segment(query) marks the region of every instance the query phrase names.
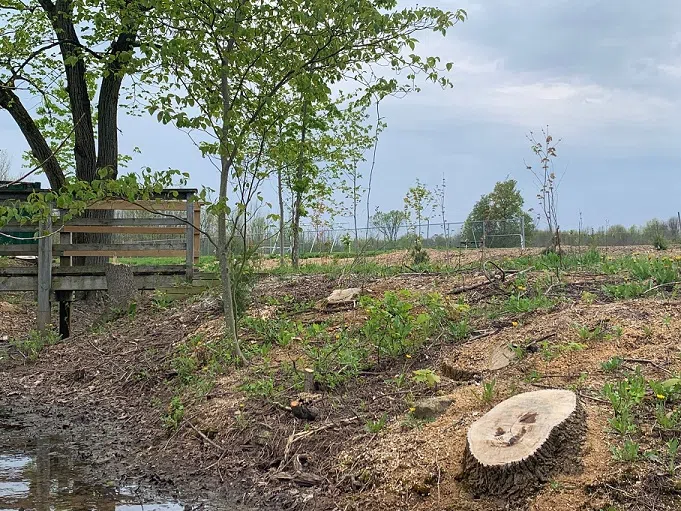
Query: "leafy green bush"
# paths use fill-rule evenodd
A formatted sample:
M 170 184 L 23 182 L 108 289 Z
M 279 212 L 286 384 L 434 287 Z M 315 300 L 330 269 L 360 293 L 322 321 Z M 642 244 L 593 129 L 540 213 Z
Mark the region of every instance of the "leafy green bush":
M 378 300 L 368 297 L 363 297 L 359 302 L 369 316 L 361 329 L 362 335 L 374 346 L 379 362 L 382 356 L 394 357 L 412 353 L 422 345 L 426 338 L 432 325 L 430 314 L 426 313 L 417 314 L 413 311 L 414 305 L 405 299 L 411 295 L 407 292 L 403 291 L 399 293 L 393 292 L 386 292 L 382 300 Z
M 419 235 L 415 239 L 414 244 L 411 250 L 410 255 L 414 264 L 417 265 L 421 265 L 426 264 L 429 260 L 429 256 L 427 252 L 423 248 L 422 241 Z
M 185 411 L 184 406 L 179 396 L 174 396 L 171 400 L 167 408 L 167 413 L 162 418 L 163 425 L 170 431 L 176 431 L 179 427 L 183 420 Z
M 323 326 L 313 324 L 308 330 L 304 347 L 304 352 L 311 362 L 315 373 L 315 381 L 321 385 L 332 389 L 337 388 L 348 380 L 358 375 L 360 371 L 368 367 L 370 347 L 360 336 L 346 329 L 342 329 L 334 334 L 327 332 Z
M 667 241 L 662 234 L 656 234 L 653 240 L 653 245 L 655 249 L 659 251 L 663 251 L 668 249 L 668 243 Z
M 32 361 L 37 360 L 40 354 L 45 347 L 53 345 L 59 342 L 60 338 L 59 334 L 53 330 L 48 329 L 43 332 L 35 330 L 30 331 L 25 339 L 13 340 L 9 343 L 22 354 L 27 360 Z
M 606 295 L 619 300 L 624 299 L 633 299 L 642 296 L 649 288 L 646 284 L 639 282 L 626 282 L 621 284 L 606 285 L 602 288 Z

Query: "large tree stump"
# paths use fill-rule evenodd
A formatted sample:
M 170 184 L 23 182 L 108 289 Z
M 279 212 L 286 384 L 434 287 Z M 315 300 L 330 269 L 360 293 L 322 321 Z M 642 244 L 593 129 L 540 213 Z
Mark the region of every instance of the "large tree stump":
M 548 482 L 554 473 L 573 470 L 579 466 L 580 446 L 585 434 L 586 428 L 583 409 L 576 395 L 569 390 L 550 389 L 516 395 L 499 404 L 469 427 L 464 458 L 463 476 L 477 495 L 522 497 L 543 483 Z

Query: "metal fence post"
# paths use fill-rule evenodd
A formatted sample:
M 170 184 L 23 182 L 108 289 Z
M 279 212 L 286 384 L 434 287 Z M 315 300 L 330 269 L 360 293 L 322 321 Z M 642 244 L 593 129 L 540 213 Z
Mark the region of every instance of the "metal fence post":
M 521 241 L 521 249 L 525 249 L 526 247 L 525 232 L 525 220 L 524 215 L 521 215 L 520 217 L 521 231 L 520 235 Z

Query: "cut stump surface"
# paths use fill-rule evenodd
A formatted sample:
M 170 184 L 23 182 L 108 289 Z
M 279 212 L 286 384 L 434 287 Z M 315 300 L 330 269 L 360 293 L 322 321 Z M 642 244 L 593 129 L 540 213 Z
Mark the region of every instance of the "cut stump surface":
M 559 389 L 550 389 L 516 395 L 498 405 L 469 427 L 464 461 L 464 477 L 477 494 L 493 496 L 523 496 L 541 484 L 547 482 L 554 473 L 578 466 L 580 446 L 586 430 L 583 410 L 576 395 L 571 391 Z

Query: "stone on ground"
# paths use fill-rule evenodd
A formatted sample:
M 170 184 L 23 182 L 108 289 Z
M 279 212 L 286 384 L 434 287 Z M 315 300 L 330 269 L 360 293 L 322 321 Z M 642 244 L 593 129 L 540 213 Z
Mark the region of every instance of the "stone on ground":
M 361 293 L 361 288 L 349 288 L 345 289 L 335 289 L 327 299 L 327 303 L 331 305 L 340 304 L 351 303 L 357 300 Z
M 441 396 L 435 397 L 425 398 L 416 402 L 414 406 L 413 416 L 419 419 L 432 419 L 437 417 L 446 411 L 453 402 L 453 397 L 449 396 Z

